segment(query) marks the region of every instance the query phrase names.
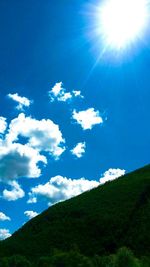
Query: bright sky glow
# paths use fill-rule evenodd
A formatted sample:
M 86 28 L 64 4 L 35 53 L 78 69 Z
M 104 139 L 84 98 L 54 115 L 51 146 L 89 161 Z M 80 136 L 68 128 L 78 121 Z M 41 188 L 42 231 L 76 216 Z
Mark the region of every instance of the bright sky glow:
M 99 26 L 100 30 L 100 34 L 106 46 L 110 47 L 112 49 L 118 50 L 126 48 L 127 46 L 131 44 L 139 38 L 145 29 L 147 25 L 148 19 L 148 7 L 147 0 L 106 0 L 100 7 L 99 21 L 100 20 Z

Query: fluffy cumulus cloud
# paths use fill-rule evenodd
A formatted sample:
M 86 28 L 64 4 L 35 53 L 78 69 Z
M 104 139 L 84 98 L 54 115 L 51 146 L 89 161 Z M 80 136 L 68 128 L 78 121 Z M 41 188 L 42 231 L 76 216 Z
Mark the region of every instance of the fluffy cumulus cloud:
M 26 117 L 22 112 L 18 117 L 12 120 L 9 126 L 6 134 L 0 140 L 0 181 L 10 186 L 11 186 L 11 190 L 5 189 L 2 194 L 3 198 L 11 201 L 15 200 L 24 196 L 24 192 L 16 180 L 23 177 L 33 178 L 41 176 L 41 168 L 39 167 L 39 163 L 47 164 L 47 160 L 46 156 L 41 153 L 46 152 L 56 159 L 58 159 L 65 149 L 64 145 L 65 141 L 62 136 L 62 134 L 59 129 L 58 125 L 54 124 L 51 120 L 37 120 L 30 117 Z
M 24 214 L 29 218 L 27 219 L 31 219 L 37 216 L 39 214 L 37 212 L 29 210 L 25 211 Z
M 81 91 L 77 90 L 74 90 L 70 92 L 66 92 L 66 89 L 63 88 L 63 83 L 61 82 L 57 83 L 56 83 L 52 89 L 48 92 L 50 99 L 51 103 L 52 102 L 56 100 L 61 102 L 65 102 L 73 98 L 74 97 L 79 97 L 83 98 L 82 94 L 81 96 Z
M 40 162 L 46 163 L 47 162 L 45 156 L 40 155 L 38 151 L 32 148 L 27 145 L 24 145 L 16 143 L 6 144 L 6 146 L 4 142 L 4 144 L 0 146 L 0 180 L 4 182 L 8 182 L 11 180 L 18 179 L 22 177 L 32 177 L 30 178 L 39 177 L 41 173 L 40 167 L 39 169 L 38 164 Z
M 50 154 L 55 157 L 59 157 L 61 155 L 65 148 L 61 147 L 61 143 L 64 143 L 64 140 L 58 126 L 50 120 L 36 120 L 29 117 L 25 117 L 25 114 L 20 114 L 18 117 L 11 121 L 8 132 L 5 139 L 0 141 L 0 179 L 7 180 L 13 179 L 17 179 L 21 177 L 40 177 L 41 171 L 37 164 L 40 162 L 47 163 L 47 160 L 45 156 L 40 154 L 40 152 L 44 151 Z M 19 144 L 19 136 L 27 138 L 26 144 Z
M 18 93 L 14 93 L 14 94 L 9 93 L 8 96 L 8 97 L 16 102 L 17 102 L 17 104 L 16 108 L 19 110 L 23 110 L 24 107 L 29 107 L 31 105 L 32 101 L 25 97 L 19 96 Z
M 100 184 L 103 184 L 109 181 L 115 180 L 117 178 L 121 176 L 125 175 L 125 170 L 117 168 L 118 169 L 113 169 L 111 168 L 104 173 L 102 178 L 100 178 Z
M 65 149 L 63 145 L 65 141 L 62 136 L 62 134 L 60 130 L 59 131 L 59 126 L 57 125 L 52 121 L 48 119 L 37 120 L 33 118 L 29 117 L 25 117 L 25 116 L 22 112 L 18 117 L 11 121 L 9 128 L 9 131 L 5 139 L 9 142 L 13 142 L 18 140 L 19 136 L 23 137 L 28 139 L 28 146 L 35 148 L 38 152 L 43 151 L 47 152 L 53 156 L 58 157 L 63 153 Z
M 77 158 L 81 158 L 85 152 L 86 145 L 85 142 L 81 142 L 77 144 L 71 151 L 71 153 L 77 157 Z
M 72 179 L 60 176 L 55 176 L 50 179 L 48 183 L 38 185 L 38 186 L 32 188 L 29 194 L 29 198 L 28 203 L 36 203 L 38 199 L 45 199 L 48 201 L 49 205 L 68 199 L 74 196 L 76 196 L 99 185 L 99 182 L 95 181 L 86 180 L 85 178 L 77 179 Z
M 125 170 L 117 169 L 109 169 L 109 170 L 105 172 L 99 181 L 93 180 L 88 180 L 84 178 L 76 179 L 72 179 L 60 176 L 56 176 L 51 178 L 47 183 L 43 184 L 39 184 L 38 186 L 31 188 L 31 192 L 30 190 L 29 195 L 28 203 L 36 203 L 37 201 L 44 200 L 44 199 L 48 202 L 48 206 L 56 203 L 70 198 L 78 195 L 86 191 L 94 188 L 105 183 L 106 182 L 111 181 L 125 174 Z
M 16 200 L 24 197 L 25 193 L 19 184 L 15 181 L 10 181 L 12 182 L 9 182 L 10 187 L 11 185 L 11 190 L 5 189 L 3 190 L 2 195 L 3 199 L 7 200 L 8 201 L 16 201 Z
M 97 124 L 102 124 L 103 122 L 103 120 L 101 116 L 100 115 L 99 111 L 95 111 L 94 108 L 89 108 L 89 109 L 82 111 L 77 112 L 76 110 L 73 111 L 72 118 L 79 124 L 80 124 L 84 131 L 85 130 L 92 129 L 93 126 Z
M 7 125 L 6 118 L 5 118 L 1 116 L 0 119 L 0 134 L 3 134 L 5 131 L 7 127 Z
M 11 220 L 10 217 L 9 217 L 2 212 L 0 212 L 0 221 L 6 221 L 6 220 L 10 221 Z
M 0 229 L 0 240 L 3 240 L 11 236 L 11 235 L 8 229 Z

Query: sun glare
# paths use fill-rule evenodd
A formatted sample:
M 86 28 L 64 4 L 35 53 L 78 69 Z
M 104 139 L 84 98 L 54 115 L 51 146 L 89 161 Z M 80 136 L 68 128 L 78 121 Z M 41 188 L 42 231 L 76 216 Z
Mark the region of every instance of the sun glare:
M 147 0 L 104 0 L 99 9 L 98 20 L 99 27 L 98 31 L 104 43 L 104 45 L 112 49 L 117 50 L 125 49 L 128 46 L 137 40 L 141 35 L 145 29 L 148 23 L 148 7 Z

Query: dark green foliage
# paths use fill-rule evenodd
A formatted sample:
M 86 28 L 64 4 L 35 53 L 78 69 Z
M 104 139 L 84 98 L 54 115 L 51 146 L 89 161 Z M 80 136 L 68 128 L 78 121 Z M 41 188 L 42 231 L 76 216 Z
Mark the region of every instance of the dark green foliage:
M 138 260 L 134 257 L 132 252 L 128 249 L 124 247 L 124 248 L 119 249 L 117 253 L 115 265 L 117 267 L 139 267 L 141 266 L 139 260 Z
M 24 257 L 19 255 L 14 255 L 14 256 L 6 258 L 4 258 L 0 259 L 0 267 L 32 267 L 31 263 Z
M 37 265 L 39 267 L 93 267 L 93 265 L 91 261 L 88 257 L 84 257 L 86 256 L 80 254 L 80 253 L 76 251 L 64 252 L 56 250 L 55 250 L 54 254 L 49 257 L 41 257 L 38 262 Z
M 26 224 L 11 237 L 0 243 L 0 256 L 10 256 L 16 254 L 23 255 L 32 260 L 42 257 L 46 257 L 52 254 L 54 248 L 65 252 L 73 249 L 73 247 L 78 247 L 81 254 L 92 257 L 95 255 L 106 256 L 115 253 L 116 250 L 124 246 L 128 247 L 134 252 L 137 257 L 145 256 L 149 257 L 150 253 L 149 247 L 150 245 L 150 165 L 146 167 L 124 176 L 114 181 L 109 182 L 104 185 L 66 201 L 55 205 L 51 207 L 40 215 L 30 221 Z
M 83 255 L 77 250 L 72 250 L 68 252 L 58 251 L 60 250 L 54 250 L 52 254 L 48 256 L 44 257 L 40 257 L 39 259 L 34 259 L 34 261 L 30 262 L 24 257 L 20 256 L 16 256 L 5 258 L 0 259 L 0 267 L 150 267 L 150 259 L 147 257 L 142 257 L 141 259 L 137 259 L 130 250 L 124 247 L 119 249 L 116 254 L 105 256 L 99 256 L 97 255 L 93 257 L 88 257 Z
M 37 267 L 53 267 L 51 263 L 51 261 L 50 257 L 41 257 L 37 263 Z
M 146 257 L 142 257 L 141 262 L 141 267 L 150 267 L 150 258 Z
M 1 259 L 0 260 L 0 267 L 9 267 L 8 263 L 8 259 L 7 258 L 3 258 Z
M 94 267 L 116 267 L 115 263 L 116 259 L 115 255 L 112 255 L 108 256 L 101 256 L 101 257 L 99 256 L 95 256 L 93 260 L 93 263 Z

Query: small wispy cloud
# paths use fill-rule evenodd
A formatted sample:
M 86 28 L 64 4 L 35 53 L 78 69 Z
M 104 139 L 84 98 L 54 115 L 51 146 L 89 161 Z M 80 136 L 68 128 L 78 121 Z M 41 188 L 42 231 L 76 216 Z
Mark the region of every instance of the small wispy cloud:
M 3 240 L 11 236 L 11 235 L 9 230 L 4 228 L 5 229 L 0 229 L 0 240 Z
M 6 220 L 10 221 L 11 220 L 10 217 L 9 217 L 5 214 L 2 212 L 0 212 L 0 221 L 6 221 Z
M 27 98 L 23 96 L 19 96 L 18 93 L 14 93 L 14 94 L 9 93 L 7 96 L 11 99 L 15 101 L 16 103 L 17 101 L 18 106 L 17 104 L 16 109 L 21 110 L 25 109 L 23 108 L 25 107 L 29 107 L 33 101 L 32 101 Z
M 72 154 L 78 158 L 81 158 L 85 152 L 86 145 L 85 142 L 81 142 L 77 144 L 71 151 Z
M 85 96 L 81 95 L 81 91 L 77 90 L 73 90 L 72 93 L 75 97 L 79 97 L 84 98 L 84 97 Z
M 37 216 L 39 213 L 36 212 L 31 210 L 28 210 L 24 212 L 24 216 L 25 215 L 29 218 L 27 219 L 31 219 Z
M 85 130 L 89 130 L 87 129 L 91 130 L 92 129 L 94 125 L 98 124 L 102 124 L 103 123 L 103 119 L 100 115 L 99 111 L 95 111 L 94 108 L 89 108 L 89 109 L 77 112 L 76 110 L 73 110 L 72 118 L 79 124 L 80 124 L 84 131 Z
M 83 98 L 82 94 L 81 96 L 81 91 L 77 90 L 74 90 L 70 92 L 66 92 L 66 90 L 67 89 L 63 88 L 63 83 L 61 82 L 57 83 L 56 83 L 52 89 L 48 92 L 49 98 L 50 96 L 50 101 L 53 102 L 56 100 L 62 102 L 66 102 L 70 100 L 75 97 L 78 97 Z

